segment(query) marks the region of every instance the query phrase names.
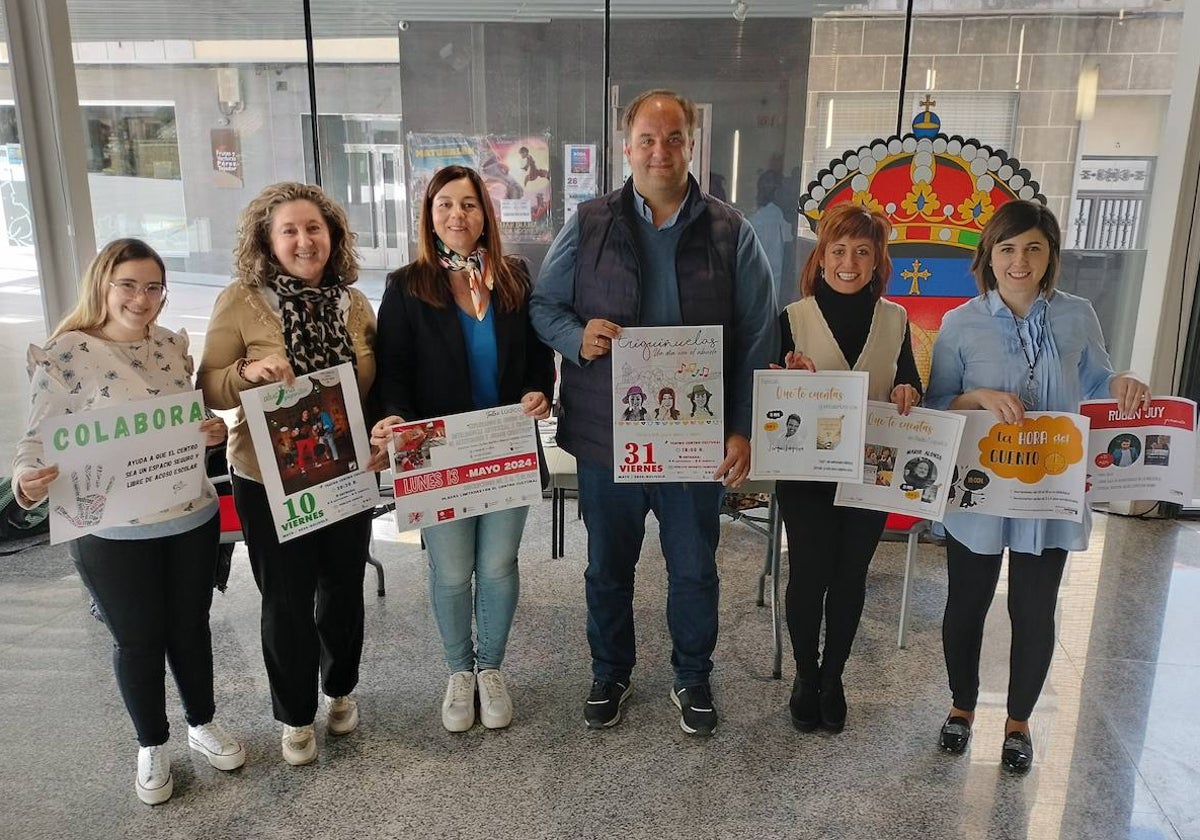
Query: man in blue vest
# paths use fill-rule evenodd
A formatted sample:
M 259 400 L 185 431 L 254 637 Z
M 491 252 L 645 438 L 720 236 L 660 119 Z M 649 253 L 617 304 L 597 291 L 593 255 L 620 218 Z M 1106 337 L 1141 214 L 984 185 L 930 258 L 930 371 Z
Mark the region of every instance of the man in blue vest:
M 587 726 L 600 729 L 616 725 L 630 692 L 635 653 L 633 610 L 634 575 L 649 510 L 657 515 L 668 574 L 667 618 L 673 644 L 674 684 L 670 693 L 685 733 L 711 735 L 718 721 L 709 681 L 717 637 L 719 583 L 715 560 L 724 487 L 738 488 L 749 472 L 753 369 L 766 367 L 777 355 L 779 335 L 770 265 L 750 225 L 735 209 L 706 194 L 688 173 L 697 121 L 696 105 L 670 90 L 652 90 L 634 99 L 625 110 L 625 150 L 633 175 L 622 189 L 581 204 L 560 232 L 547 255 L 530 302 L 531 319 L 541 339 L 563 355 L 558 443 L 577 458 L 581 510 L 588 533 L 588 563 L 585 580 L 594 681 L 584 710 Z M 726 455 L 712 482 L 616 484 L 613 479 L 613 417 L 611 345 L 625 326 L 723 325 Z

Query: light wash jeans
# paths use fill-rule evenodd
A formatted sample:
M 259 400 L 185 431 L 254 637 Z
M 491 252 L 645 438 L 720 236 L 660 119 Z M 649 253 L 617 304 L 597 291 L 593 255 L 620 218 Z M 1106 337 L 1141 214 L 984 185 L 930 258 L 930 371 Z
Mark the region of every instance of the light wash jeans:
M 517 554 L 529 508 L 525 506 L 426 527 L 422 532 L 429 558 L 429 583 L 432 608 L 443 642 L 447 664 L 452 672 L 498 668 L 502 663 L 518 598 L 519 586 Z M 475 618 L 478 646 L 472 644 L 472 612 Z M 472 574 L 476 583 L 472 600 Z

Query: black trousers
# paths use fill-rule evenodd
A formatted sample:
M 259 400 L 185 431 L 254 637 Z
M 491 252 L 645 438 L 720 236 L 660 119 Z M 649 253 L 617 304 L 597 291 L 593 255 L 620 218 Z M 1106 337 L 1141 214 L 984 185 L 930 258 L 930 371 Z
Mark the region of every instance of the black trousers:
M 114 540 L 88 535 L 69 544 L 73 561 L 113 638 L 113 665 L 118 686 L 142 747 L 165 744 L 169 736 L 165 696 L 165 669 L 168 662 L 181 698 L 188 724 L 195 726 L 210 722 L 214 716 L 213 663 L 209 616 L 218 551 L 219 521 L 215 508 L 211 520 L 179 535 L 143 540 Z
M 263 652 L 276 720 L 292 726 L 311 725 L 316 715 L 318 677 L 325 693 L 334 697 L 349 694 L 358 682 L 364 631 L 363 580 L 371 530 L 370 510 L 279 544 L 264 487 L 260 483 L 234 475 L 232 481 L 236 508 L 242 524 L 254 577 L 262 597 L 261 631 Z
M 832 505 L 837 486 L 830 482 L 777 482 L 776 494 L 787 533 L 789 552 L 789 576 L 785 599 L 786 616 L 798 674 L 803 679 L 840 678 L 857 631 L 865 601 L 867 571 L 885 526 L 887 513 Z M 824 654 L 818 654 L 822 622 L 825 628 Z
M 1007 714 L 1014 721 L 1029 720 L 1049 670 L 1055 643 L 1054 617 L 1058 591 L 1067 555 L 1066 549 L 1049 548 L 1038 555 L 1009 551 L 1008 610 L 1012 626 Z M 954 707 L 966 711 L 975 710 L 979 692 L 979 667 L 985 620 L 995 593 L 1001 567 L 1001 554 L 977 555 L 947 532 L 948 596 L 943 623 L 943 647 Z

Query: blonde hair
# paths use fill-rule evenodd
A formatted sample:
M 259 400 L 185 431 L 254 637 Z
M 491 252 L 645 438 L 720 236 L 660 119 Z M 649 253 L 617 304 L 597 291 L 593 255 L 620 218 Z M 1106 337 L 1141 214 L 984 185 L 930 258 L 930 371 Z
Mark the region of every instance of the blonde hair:
M 166 277 L 164 262 L 158 253 L 143 241 L 131 238 L 123 238 L 107 243 L 91 261 L 84 272 L 78 299 L 73 309 L 63 318 L 50 335 L 48 340 L 52 340 L 69 331 L 90 331 L 101 327 L 108 321 L 107 302 L 108 284 L 121 264 L 131 261 L 146 259 L 152 260 L 159 268 L 165 292 Z M 147 327 L 152 328 L 166 303 L 165 293 L 157 311 Z
M 273 212 L 280 205 L 295 201 L 309 201 L 318 208 L 330 230 L 331 252 L 324 271 L 326 277 L 334 275 L 342 285 L 349 286 L 358 279 L 358 262 L 354 247 L 355 234 L 350 231 L 346 214 L 341 207 L 316 186 L 293 182 L 280 182 L 264 188 L 246 207 L 239 218 L 234 256 L 234 278 L 247 286 L 260 286 L 269 278 L 285 273 L 271 250 L 270 241 L 270 229 Z

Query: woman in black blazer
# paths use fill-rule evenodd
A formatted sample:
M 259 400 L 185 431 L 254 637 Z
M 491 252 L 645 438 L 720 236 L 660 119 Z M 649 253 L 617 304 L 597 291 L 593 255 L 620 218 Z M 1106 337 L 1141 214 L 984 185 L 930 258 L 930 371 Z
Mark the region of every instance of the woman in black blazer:
M 541 420 L 549 414 L 554 375 L 552 352 L 538 340 L 527 316 L 531 279 L 522 260 L 503 256 L 497 221 L 479 174 L 462 166 L 439 169 L 426 188 L 421 217 L 418 260 L 390 274 L 380 309 L 377 338 L 378 392 L 386 417 L 372 429 L 372 443 L 383 447 L 394 424 L 520 402 L 528 416 Z M 449 732 L 467 731 L 474 725 L 476 691 L 479 698 L 479 718 L 486 728 L 505 728 L 512 720 L 511 700 L 500 671 L 518 595 L 517 552 L 529 507 L 519 507 L 434 525 L 422 530 L 429 558 L 431 600 L 451 674 L 442 707 L 442 723 Z M 473 615 L 477 639 L 471 638 Z

